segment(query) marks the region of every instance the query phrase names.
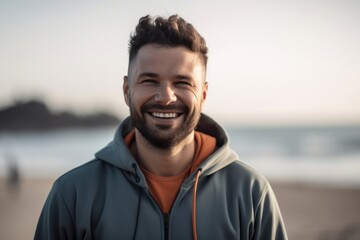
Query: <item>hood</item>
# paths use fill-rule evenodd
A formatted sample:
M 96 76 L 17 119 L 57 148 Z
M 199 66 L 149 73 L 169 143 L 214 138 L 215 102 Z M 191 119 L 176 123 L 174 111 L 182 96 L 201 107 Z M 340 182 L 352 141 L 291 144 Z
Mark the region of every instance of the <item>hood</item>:
M 213 173 L 223 168 L 238 159 L 237 154 L 230 148 L 228 135 L 224 129 L 216 122 L 205 114 L 201 114 L 199 122 L 196 128 L 196 130 L 207 134 L 216 138 L 217 149 L 198 167 L 202 169 L 202 173 L 200 179 Z M 145 179 L 143 175 L 139 169 L 135 160 L 130 151 L 124 142 L 124 138 L 134 127 L 131 122 L 130 117 L 127 117 L 120 125 L 116 131 L 113 141 L 111 142 L 105 147 L 95 154 L 96 158 L 106 162 L 119 168 L 132 173 L 138 174 L 140 178 Z M 192 174 L 189 178 L 185 180 L 184 185 L 190 184 L 194 181 L 195 174 Z

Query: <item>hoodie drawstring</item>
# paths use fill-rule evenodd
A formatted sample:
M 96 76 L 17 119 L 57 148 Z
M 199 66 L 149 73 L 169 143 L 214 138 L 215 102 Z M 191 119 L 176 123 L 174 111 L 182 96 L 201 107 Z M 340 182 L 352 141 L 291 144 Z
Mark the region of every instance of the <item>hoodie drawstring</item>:
M 138 184 L 140 182 L 140 178 L 137 172 L 137 166 L 134 162 L 132 165 L 132 166 L 134 169 L 135 179 Z
M 201 167 L 197 172 L 196 175 L 193 191 L 192 211 L 192 221 L 193 235 L 193 239 L 196 240 L 197 240 L 197 236 L 196 219 L 196 207 L 197 191 L 197 187 L 200 175 L 202 171 Z
M 194 184 L 193 192 L 192 211 L 192 224 L 193 236 L 193 240 L 197 240 L 197 236 L 196 217 L 196 208 L 197 192 L 197 188 L 199 180 L 200 175 L 201 175 L 202 170 L 201 168 L 197 170 L 197 171 Z M 137 232 L 137 228 L 139 217 L 139 213 L 141 205 L 141 191 L 139 188 L 139 197 L 137 210 L 136 219 L 135 231 L 133 239 L 135 239 Z M 140 178 L 137 173 L 137 166 L 135 163 L 131 165 L 134 169 L 135 178 L 136 182 L 140 182 Z
M 141 204 L 141 200 L 142 192 L 139 186 L 138 193 L 139 193 L 138 200 L 138 204 L 136 216 L 135 231 L 133 237 L 133 239 L 135 239 L 137 234 L 138 223 L 139 219 L 139 215 Z M 140 178 L 137 173 L 137 166 L 134 162 L 132 165 L 133 169 L 134 167 L 135 180 L 138 184 L 140 182 Z

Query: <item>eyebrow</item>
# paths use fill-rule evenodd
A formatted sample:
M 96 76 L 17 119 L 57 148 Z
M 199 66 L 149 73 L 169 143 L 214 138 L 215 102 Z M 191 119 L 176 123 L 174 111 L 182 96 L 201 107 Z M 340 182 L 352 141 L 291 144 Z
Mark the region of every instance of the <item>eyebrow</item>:
M 152 78 L 156 78 L 160 77 L 160 75 L 156 73 L 150 72 L 144 72 L 140 74 L 139 73 L 139 78 L 148 77 Z M 186 75 L 179 74 L 175 76 L 176 79 L 189 80 L 193 79 L 191 77 Z
M 176 75 L 177 80 L 178 79 L 185 80 L 189 80 L 193 79 L 189 76 L 185 75 L 178 74 L 180 75 Z
M 143 72 L 145 73 L 141 73 L 139 76 L 139 78 L 144 77 L 149 77 L 154 78 L 159 77 L 159 75 L 155 73 L 149 72 Z

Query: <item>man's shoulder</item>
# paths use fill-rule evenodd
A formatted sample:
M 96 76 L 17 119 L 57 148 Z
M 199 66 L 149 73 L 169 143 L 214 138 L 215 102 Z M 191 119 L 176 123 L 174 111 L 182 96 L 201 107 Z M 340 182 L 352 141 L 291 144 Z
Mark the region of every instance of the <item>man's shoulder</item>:
M 228 166 L 231 171 L 233 171 L 237 172 L 248 177 L 251 177 L 263 180 L 266 180 L 262 173 L 261 173 L 257 170 L 247 163 L 246 163 L 241 160 L 237 160 Z
M 87 162 L 77 167 L 70 170 L 59 177 L 57 179 L 53 185 L 62 188 L 70 188 L 73 186 L 77 186 L 88 185 L 94 182 L 98 177 L 98 176 L 102 170 L 103 171 L 104 166 L 102 165 L 106 164 L 101 160 L 97 159 L 93 159 L 93 160 Z
M 238 186 L 241 190 L 247 189 L 253 191 L 261 192 L 265 190 L 269 187 L 269 183 L 263 174 L 249 165 L 240 160 L 236 160 L 223 169 L 223 175 L 226 177 L 227 181 L 231 182 L 233 186 Z

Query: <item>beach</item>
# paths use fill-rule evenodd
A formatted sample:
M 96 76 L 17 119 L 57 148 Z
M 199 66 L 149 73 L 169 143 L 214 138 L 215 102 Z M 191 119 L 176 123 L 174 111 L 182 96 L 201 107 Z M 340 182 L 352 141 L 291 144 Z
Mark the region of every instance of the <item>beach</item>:
M 288 234 L 290 240 L 360 240 L 360 188 L 344 188 L 310 184 L 299 184 L 273 183 L 273 188 L 278 200 L 286 226 Z
M 287 229 L 288 235 L 290 240 L 356 240 L 360 239 L 360 188 L 343 188 L 309 184 L 272 182 L 272 186 L 277 197 L 284 219 Z M 41 209 L 54 179 L 33 179 L 22 180 L 19 191 L 9 191 L 5 179 L 0 179 L 0 239 L 5 240 L 23 240 L 32 239 Z

